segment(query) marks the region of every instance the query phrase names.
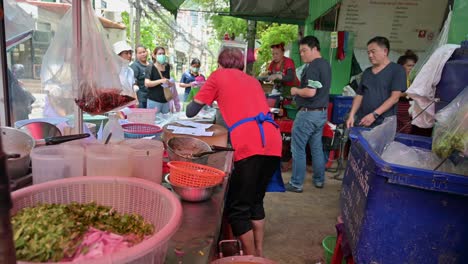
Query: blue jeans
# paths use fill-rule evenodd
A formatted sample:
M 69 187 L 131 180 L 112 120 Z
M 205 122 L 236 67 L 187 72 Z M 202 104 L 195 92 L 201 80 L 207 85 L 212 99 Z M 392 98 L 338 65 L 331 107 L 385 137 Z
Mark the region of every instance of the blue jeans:
M 311 151 L 313 174 L 313 180 L 315 184 L 323 184 L 325 180 L 325 162 L 322 143 L 323 128 L 327 120 L 327 111 L 326 109 L 322 111 L 310 111 L 306 112 L 300 111 L 297 114 L 293 124 L 292 135 L 291 149 L 293 161 L 292 165 L 293 169 L 292 177 L 290 181 L 290 184 L 297 188 L 303 189 L 302 188 L 306 173 L 306 146 L 308 143 Z
M 148 109 L 152 109 L 157 108 L 157 112 L 164 114 L 168 113 L 170 109 L 169 108 L 169 104 L 168 102 L 164 103 L 157 102 L 150 99 L 147 99 L 147 107 Z

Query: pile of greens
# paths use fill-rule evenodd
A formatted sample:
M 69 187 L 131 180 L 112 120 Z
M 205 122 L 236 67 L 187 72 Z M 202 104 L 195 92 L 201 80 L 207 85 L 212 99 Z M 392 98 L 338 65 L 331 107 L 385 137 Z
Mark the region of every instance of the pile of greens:
M 12 219 L 17 259 L 22 261 L 45 262 L 51 261 L 57 262 L 63 259 L 72 257 L 76 250 L 82 242 L 83 236 L 91 226 L 102 231 L 107 231 L 121 235 L 131 235 L 133 239 L 129 242 L 136 244 L 143 240 L 145 236 L 153 234 L 154 230 L 152 224 L 146 223 L 141 215 L 131 214 L 122 214 L 118 213 L 110 207 L 97 205 L 96 203 L 80 204 L 76 203 L 66 204 L 41 204 L 34 207 L 25 208 L 18 212 Z

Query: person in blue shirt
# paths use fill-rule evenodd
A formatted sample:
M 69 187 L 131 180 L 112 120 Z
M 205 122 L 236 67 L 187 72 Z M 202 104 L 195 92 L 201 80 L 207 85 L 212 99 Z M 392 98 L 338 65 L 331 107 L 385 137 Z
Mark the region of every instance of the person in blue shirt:
M 179 86 L 182 88 L 185 88 L 184 97 L 184 101 L 186 101 L 190 93 L 191 89 L 191 87 L 194 85 L 195 79 L 198 75 L 204 76 L 199 73 L 199 72 L 201 64 L 200 60 L 196 58 L 195 58 L 191 61 L 190 65 L 190 69 L 183 73 L 182 77 L 181 78 Z

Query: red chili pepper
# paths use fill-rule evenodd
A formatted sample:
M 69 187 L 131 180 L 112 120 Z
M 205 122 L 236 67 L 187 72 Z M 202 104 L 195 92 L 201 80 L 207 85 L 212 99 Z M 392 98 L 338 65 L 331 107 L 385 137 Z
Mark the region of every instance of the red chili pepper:
M 76 104 L 80 107 L 83 111 L 93 115 L 105 113 L 114 109 L 125 105 L 136 99 L 127 95 L 121 95 L 118 89 L 102 89 L 99 91 L 94 90 L 92 93 L 83 92 L 83 96 L 79 99 L 75 99 Z

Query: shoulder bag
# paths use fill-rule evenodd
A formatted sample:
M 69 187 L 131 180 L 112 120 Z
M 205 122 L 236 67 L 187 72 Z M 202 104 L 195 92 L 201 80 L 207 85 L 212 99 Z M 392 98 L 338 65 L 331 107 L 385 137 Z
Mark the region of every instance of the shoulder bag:
M 165 87 L 163 86 L 165 85 L 162 85 L 164 93 L 164 96 L 167 102 L 171 101 L 173 99 L 173 95 L 171 91 L 171 88 L 169 86 Z M 154 66 L 157 70 L 159 74 L 161 79 L 163 78 L 163 76 L 161 72 L 157 67 L 155 64 Z

